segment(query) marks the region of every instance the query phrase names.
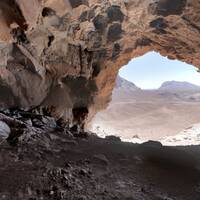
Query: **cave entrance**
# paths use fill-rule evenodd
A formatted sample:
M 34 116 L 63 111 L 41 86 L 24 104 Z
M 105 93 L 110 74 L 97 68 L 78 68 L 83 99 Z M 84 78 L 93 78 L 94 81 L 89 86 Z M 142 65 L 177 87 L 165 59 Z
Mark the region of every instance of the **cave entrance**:
M 112 96 L 112 100 L 107 109 L 97 114 L 92 123 L 92 130 L 101 136 L 114 135 L 121 137 L 123 140 L 141 143 L 148 140 L 162 141 L 161 142 L 166 145 L 179 145 L 198 144 L 200 128 L 200 74 L 194 66 L 175 60 L 170 60 L 155 52 L 150 52 L 141 57 L 134 59 L 127 65 L 121 68 Z

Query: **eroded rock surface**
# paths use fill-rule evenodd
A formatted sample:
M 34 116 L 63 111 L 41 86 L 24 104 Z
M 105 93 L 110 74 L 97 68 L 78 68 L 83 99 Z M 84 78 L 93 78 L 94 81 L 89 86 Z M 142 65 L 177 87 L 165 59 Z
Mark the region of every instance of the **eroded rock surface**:
M 167 56 L 172 59 L 178 59 L 194 65 L 200 67 L 199 56 L 200 58 L 200 19 L 199 14 L 200 8 L 200 4 L 198 0 L 108 0 L 101 1 L 97 0 L 3 0 L 0 3 L 0 92 L 0 105 L 6 107 L 20 107 L 28 109 L 42 105 L 49 107 L 55 114 L 71 120 L 72 110 L 81 108 L 80 110 L 88 109 L 89 113 L 89 118 L 98 110 L 105 107 L 109 101 L 111 92 L 114 86 L 116 78 L 119 68 L 125 64 L 131 59 L 152 50 L 160 52 L 162 55 Z

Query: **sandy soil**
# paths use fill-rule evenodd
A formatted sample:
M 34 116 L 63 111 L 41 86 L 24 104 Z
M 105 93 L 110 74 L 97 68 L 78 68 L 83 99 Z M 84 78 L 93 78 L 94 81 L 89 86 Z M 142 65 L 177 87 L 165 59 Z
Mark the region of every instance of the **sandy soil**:
M 104 111 L 98 113 L 94 120 L 93 119 L 91 130 L 98 133 L 101 136 L 110 135 L 108 134 L 120 136 L 125 139 L 138 138 L 143 141 L 151 139 L 154 140 L 161 140 L 167 136 L 173 136 L 192 125 L 193 124 L 199 123 L 200 115 L 200 105 L 197 101 L 197 99 L 192 99 L 195 95 L 199 100 L 199 97 L 194 93 L 189 94 L 179 93 L 170 93 L 154 91 L 141 91 L 137 92 L 121 91 L 116 91 L 113 95 L 113 99 L 108 108 Z

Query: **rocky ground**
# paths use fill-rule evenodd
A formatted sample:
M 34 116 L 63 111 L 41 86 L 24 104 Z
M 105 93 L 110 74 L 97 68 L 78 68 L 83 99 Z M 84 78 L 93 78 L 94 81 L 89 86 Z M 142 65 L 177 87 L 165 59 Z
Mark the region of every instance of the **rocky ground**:
M 69 131 L 69 127 L 64 127 L 60 121 L 57 121 L 51 117 L 27 112 L 17 111 L 9 112 L 0 112 L 1 129 L 0 132 L 1 136 L 0 153 L 0 199 L 3 200 L 100 200 L 110 200 L 112 199 L 119 200 L 199 200 L 200 192 L 200 160 L 198 154 L 200 150 L 200 146 L 176 147 L 165 147 L 157 142 L 149 142 L 139 145 L 121 142 L 119 138 L 110 136 L 104 139 L 99 138 L 93 134 L 88 134 L 84 133 L 80 134 Z

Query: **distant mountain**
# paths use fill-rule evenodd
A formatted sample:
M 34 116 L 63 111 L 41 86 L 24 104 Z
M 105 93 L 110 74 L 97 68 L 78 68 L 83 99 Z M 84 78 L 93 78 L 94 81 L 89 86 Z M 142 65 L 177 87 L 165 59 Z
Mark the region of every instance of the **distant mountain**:
M 170 81 L 165 81 L 158 90 L 159 92 L 160 90 L 165 91 L 199 91 L 200 93 L 200 86 L 198 86 L 194 84 L 188 82 Z M 126 91 L 126 92 L 141 91 L 142 89 L 138 87 L 133 83 L 119 76 L 118 75 L 116 82 L 115 90 Z
M 200 91 L 200 86 L 198 86 L 188 82 L 184 82 L 172 81 L 166 81 L 168 82 L 164 82 L 159 89 L 159 90 L 172 91 Z
M 138 87 L 133 83 L 129 81 L 126 81 L 128 80 L 121 78 L 123 77 L 118 76 L 116 82 L 115 90 L 116 89 L 120 89 L 129 91 L 133 91 L 142 90 Z
M 200 87 L 186 82 L 181 82 L 171 81 L 163 83 L 160 89 L 154 90 L 143 90 L 139 88 L 134 84 L 120 77 L 117 77 L 116 86 L 112 94 L 112 100 L 107 109 L 97 114 L 93 120 L 91 130 L 92 131 L 104 136 L 111 134 L 114 134 L 123 138 L 133 141 L 141 139 L 142 141 L 148 139 L 159 140 L 166 136 L 172 136 L 194 123 L 198 123 L 200 118 L 200 108 L 199 104 L 200 100 Z

